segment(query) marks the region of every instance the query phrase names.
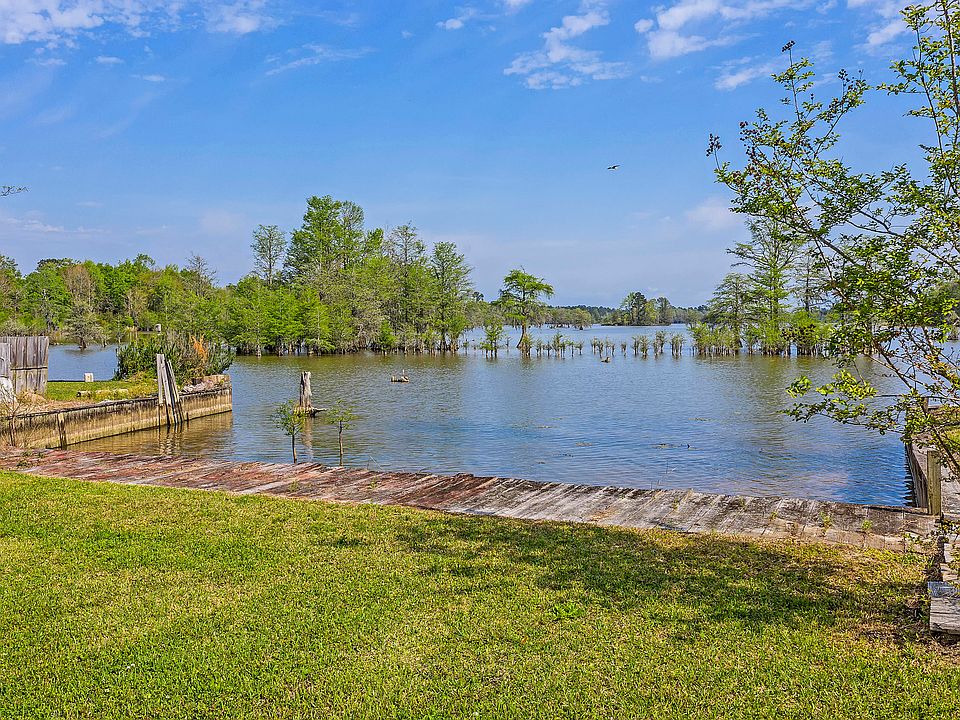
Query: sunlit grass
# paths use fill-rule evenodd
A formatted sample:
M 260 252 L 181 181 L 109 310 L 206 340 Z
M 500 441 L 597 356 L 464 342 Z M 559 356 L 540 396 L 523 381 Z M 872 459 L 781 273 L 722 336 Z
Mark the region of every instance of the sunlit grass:
M 90 400 L 123 399 L 153 395 L 157 394 L 156 380 L 146 379 L 116 380 L 87 382 L 79 381 L 53 381 L 47 383 L 47 399 L 57 401 L 75 401 Z M 79 393 L 88 393 L 82 397 Z
M 0 475 L 0 716 L 7 717 L 702 717 L 945 718 L 960 705 L 960 672 L 951 655 L 923 636 L 916 608 L 927 558 L 824 546 L 741 542 L 716 537 L 622 531 L 592 527 L 463 517 L 368 505 L 354 506 Z

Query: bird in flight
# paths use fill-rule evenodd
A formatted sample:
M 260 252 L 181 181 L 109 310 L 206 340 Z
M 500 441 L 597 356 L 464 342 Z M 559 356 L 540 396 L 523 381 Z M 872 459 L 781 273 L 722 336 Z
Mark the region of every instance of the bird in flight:
M 620 164 L 613 164 L 615 165 L 608 166 L 607 169 L 613 171 L 613 170 L 617 170 L 621 167 Z

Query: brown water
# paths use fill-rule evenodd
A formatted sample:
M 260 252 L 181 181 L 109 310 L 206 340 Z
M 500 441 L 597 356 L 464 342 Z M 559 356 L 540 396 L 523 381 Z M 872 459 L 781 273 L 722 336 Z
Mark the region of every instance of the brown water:
M 880 436 L 820 419 L 801 425 L 780 412 L 791 403 L 784 390 L 800 372 L 825 381 L 835 369 L 827 360 L 746 356 L 710 359 L 683 357 L 636 358 L 629 349 L 606 364 L 590 353 L 589 340 L 594 336 L 628 340 L 640 331 L 652 336 L 653 328 L 594 328 L 581 332 L 564 330 L 565 336 L 586 342 L 583 356 L 521 359 L 515 350 L 493 361 L 473 353 L 442 357 L 355 355 L 347 356 L 238 358 L 230 371 L 234 387 L 234 413 L 194 421 L 183 431 L 146 431 L 82 444 L 87 449 L 197 455 L 247 460 L 290 461 L 290 443 L 270 417 L 277 403 L 296 396 L 301 371 L 311 370 L 315 405 L 324 406 L 339 398 L 352 402 L 361 416 L 345 433 L 346 464 L 380 469 L 455 472 L 649 488 L 690 488 L 711 492 L 784 495 L 869 503 L 902 504 L 907 498 L 903 447 L 896 436 Z M 51 379 L 75 379 L 92 370 L 100 378 L 110 377 L 116 360 L 112 349 L 83 352 L 58 346 L 51 351 Z M 336 431 L 318 418 L 310 421 L 299 450 L 301 458 L 337 464 Z M 410 383 L 390 383 L 390 376 L 406 369 Z M 881 386 L 893 381 L 876 376 Z

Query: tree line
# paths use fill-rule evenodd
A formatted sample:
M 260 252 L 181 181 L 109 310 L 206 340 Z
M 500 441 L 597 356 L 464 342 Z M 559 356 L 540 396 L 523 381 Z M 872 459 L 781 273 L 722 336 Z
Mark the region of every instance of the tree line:
M 783 225 L 759 217 L 748 222 L 751 238 L 729 249 L 728 253 L 735 257 L 734 270 L 726 275 L 716 289 L 703 314 L 702 320 L 691 327 L 696 351 L 702 354 L 732 354 L 742 349 L 767 355 L 820 355 L 829 353 L 829 342 L 835 318 L 827 267 L 823 258 L 807 240 Z
M 343 353 L 361 350 L 420 352 L 457 351 L 467 329 L 485 328 L 485 341 L 493 352 L 506 339 L 504 325 L 521 329 L 521 351 L 530 326 L 586 328 L 598 321 L 618 323 L 628 316 L 616 311 L 611 315 L 590 307 L 551 307 L 544 302 L 553 292 L 545 281 L 520 269 L 507 274 L 499 297 L 489 302 L 472 286 L 470 265 L 454 243 L 441 241 L 429 247 L 411 223 L 388 230 L 366 227 L 363 209 L 354 202 L 311 196 L 299 227 L 288 233 L 276 225 L 260 225 L 252 232 L 253 269 L 239 281 L 222 287 L 208 261 L 193 254 L 184 265 L 159 266 L 145 254 L 115 264 L 67 259 L 43 259 L 31 273 L 22 274 L 13 259 L 0 255 L 0 335 L 47 334 L 58 340 L 71 340 L 82 346 L 122 341 L 140 332 L 158 329 L 227 344 L 244 354 Z M 672 320 L 678 312 L 667 303 Z

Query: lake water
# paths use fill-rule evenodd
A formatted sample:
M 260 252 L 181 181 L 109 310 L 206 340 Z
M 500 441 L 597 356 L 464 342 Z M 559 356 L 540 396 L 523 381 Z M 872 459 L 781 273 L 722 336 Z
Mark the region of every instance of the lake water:
M 327 406 L 339 398 L 353 403 L 361 418 L 345 432 L 346 464 L 381 469 L 509 476 L 540 480 L 653 488 L 689 488 L 711 492 L 784 495 L 868 503 L 903 504 L 908 496 L 903 446 L 896 436 L 881 436 L 819 418 L 803 425 L 780 412 L 791 403 L 784 390 L 799 373 L 824 381 L 835 371 L 828 360 L 747 356 L 724 358 L 670 357 L 634 357 L 629 346 L 625 357 L 617 350 L 612 363 L 602 363 L 590 351 L 591 337 L 608 337 L 618 343 L 640 332 L 652 336 L 656 328 L 594 328 L 585 331 L 563 330 L 565 337 L 585 341 L 584 355 L 522 359 L 515 349 L 493 361 L 473 352 L 447 357 L 358 355 L 310 357 L 239 357 L 230 370 L 234 389 L 234 413 L 192 421 L 183 431 L 147 431 L 84 443 L 82 449 L 197 455 L 243 460 L 290 461 L 290 444 L 271 418 L 276 403 L 296 397 L 301 371 L 311 371 L 315 406 Z M 91 370 L 99 380 L 111 377 L 116 363 L 114 349 L 81 351 L 61 346 L 51 348 L 50 379 L 78 379 Z M 301 459 L 338 464 L 336 431 L 318 418 L 310 420 L 299 451 Z M 406 369 L 410 383 L 390 383 L 390 376 Z M 873 379 L 882 386 L 893 382 L 880 375 Z

